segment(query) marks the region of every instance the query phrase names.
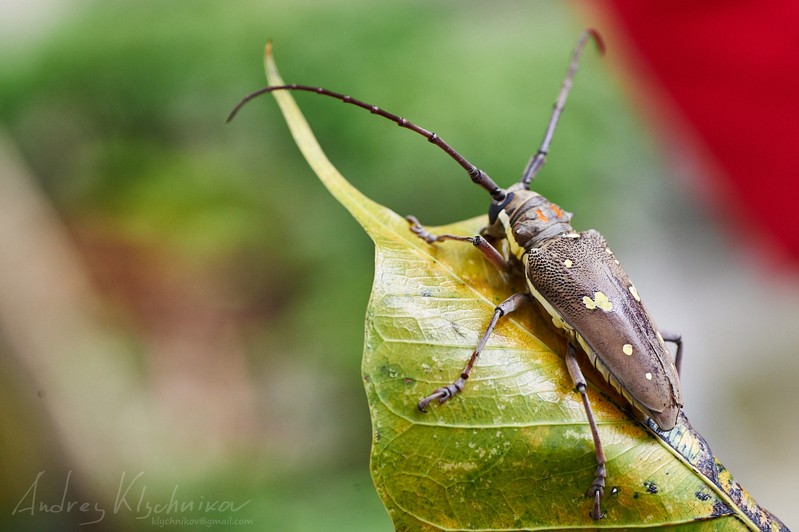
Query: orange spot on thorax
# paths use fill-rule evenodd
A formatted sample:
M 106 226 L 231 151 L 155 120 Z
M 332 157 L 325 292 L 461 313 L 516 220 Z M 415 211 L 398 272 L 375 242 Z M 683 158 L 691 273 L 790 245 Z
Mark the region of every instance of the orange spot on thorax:
M 561 218 L 563 215 L 563 211 L 557 205 L 550 203 L 548 206 L 550 210 L 554 214 L 556 218 Z M 548 222 L 550 221 L 546 214 L 540 209 L 536 209 L 536 214 L 539 219 L 544 222 Z
M 538 209 L 536 209 L 536 214 L 539 219 L 544 222 L 548 222 L 549 221 L 540 208 Z

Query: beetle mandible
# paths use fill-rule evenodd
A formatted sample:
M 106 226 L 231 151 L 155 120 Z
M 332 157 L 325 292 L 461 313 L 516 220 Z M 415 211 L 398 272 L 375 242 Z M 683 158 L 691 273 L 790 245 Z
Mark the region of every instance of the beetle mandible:
M 529 161 L 519 181 L 506 189 L 499 186 L 484 172 L 469 162 L 436 134 L 381 108 L 324 88 L 295 84 L 265 87 L 245 97 L 230 111 L 229 122 L 247 102 L 260 95 L 277 90 L 307 91 L 334 98 L 360 107 L 421 135 L 440 148 L 465 169 L 473 182 L 487 191 L 491 198 L 487 226 L 476 236 L 434 234 L 425 229 L 414 216 L 407 216 L 411 231 L 430 245 L 448 240 L 471 243 L 492 263 L 502 271 L 521 270 L 529 291 L 512 295 L 496 307 L 487 328 L 458 378 L 452 383 L 436 389 L 417 403 L 423 413 L 431 402 L 444 403 L 463 391 L 475 363 L 499 320 L 532 299 L 537 300 L 551 316 L 555 325 L 565 333 L 567 347 L 565 357 L 566 366 L 584 407 L 594 444 L 597 466 L 594 479 L 586 495 L 594 500 L 590 516 L 597 520 L 603 517 L 600 504 L 605 487 L 606 459 L 586 390 L 587 383 L 576 358 L 578 347 L 586 353 L 591 363 L 615 390 L 637 410 L 650 418 L 665 432 L 675 426 L 682 404 L 679 371 L 682 353 L 681 335 L 661 332 L 644 306 L 635 287 L 602 236 L 594 230 L 576 232 L 570 224 L 571 214 L 530 189 L 530 184 L 546 161 L 555 128 L 563 111 L 585 45 L 592 38 L 600 51 L 605 51 L 602 39 L 595 30 L 588 29 L 580 36 L 539 148 Z M 510 252 L 505 256 L 494 246 L 505 238 Z M 674 361 L 665 345 L 667 341 L 677 345 Z

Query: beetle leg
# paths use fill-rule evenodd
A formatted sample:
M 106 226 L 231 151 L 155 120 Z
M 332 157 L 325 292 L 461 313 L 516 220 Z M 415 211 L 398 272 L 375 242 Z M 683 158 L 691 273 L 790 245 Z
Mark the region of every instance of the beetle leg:
M 594 499 L 594 506 L 590 514 L 593 519 L 598 520 L 605 516 L 600 510 L 600 501 L 604 492 L 606 473 L 606 459 L 599 436 L 597 427 L 586 391 L 586 381 L 579 367 L 575 354 L 575 348 L 571 340 L 567 346 L 567 351 L 565 359 L 568 371 L 574 383 L 576 389 L 580 394 L 587 417 L 594 444 L 596 457 L 598 465 L 595 474 L 594 482 L 585 495 Z
M 410 230 L 420 238 L 430 244 L 447 240 L 466 242 L 473 244 L 486 258 L 500 270 L 506 272 L 511 268 L 508 262 L 496 248 L 483 237 L 479 235 L 475 236 L 463 236 L 447 234 L 436 235 L 430 232 L 422 226 L 420 222 L 412 214 L 405 217 L 410 224 Z
M 661 334 L 664 340 L 664 341 L 673 343 L 676 345 L 675 362 L 675 366 L 679 377 L 681 370 L 682 351 L 683 345 L 682 338 L 680 334 L 676 333 L 661 331 Z
M 516 293 L 502 302 L 496 307 L 492 318 L 482 337 L 458 379 L 451 384 L 434 390 L 433 393 L 419 401 L 417 406 L 420 411 L 426 412 L 426 408 L 429 403 L 435 400 L 442 404 L 458 393 L 462 391 L 473 367 L 476 361 L 486 344 L 489 337 L 495 328 L 500 318 L 518 309 L 523 302 L 529 300 L 529 294 L 525 293 Z

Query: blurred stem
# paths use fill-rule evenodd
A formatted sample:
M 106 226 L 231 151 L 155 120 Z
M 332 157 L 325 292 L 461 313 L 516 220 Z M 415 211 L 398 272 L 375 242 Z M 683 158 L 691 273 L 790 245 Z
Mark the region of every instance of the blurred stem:
M 45 405 L 77 477 L 117 470 L 122 461 L 138 460 L 156 450 L 140 443 L 153 440 L 145 435 L 130 432 L 155 429 L 141 395 L 142 384 L 124 347 L 100 322 L 98 298 L 92 289 L 89 277 L 61 221 L 27 169 L 8 137 L 0 130 L 0 287 L 0 331 L 22 365 L 28 369 L 38 388 L 30 393 L 42 393 Z M 92 478 L 100 487 L 110 488 L 115 478 Z M 113 443 L 126 440 L 137 444 L 119 447 Z M 132 415 L 138 416 L 139 423 L 125 423 Z M 104 489 L 103 495 L 110 497 L 114 494 Z M 130 450 L 140 454 L 131 457 Z

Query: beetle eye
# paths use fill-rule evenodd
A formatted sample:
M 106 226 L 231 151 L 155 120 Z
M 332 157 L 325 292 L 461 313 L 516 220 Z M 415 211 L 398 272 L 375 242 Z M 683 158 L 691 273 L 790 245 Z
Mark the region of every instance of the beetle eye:
M 506 196 L 502 203 L 491 202 L 488 213 L 489 220 L 489 224 L 492 225 L 496 222 L 500 211 L 504 209 L 510 202 L 514 198 L 514 193 L 510 192 Z

